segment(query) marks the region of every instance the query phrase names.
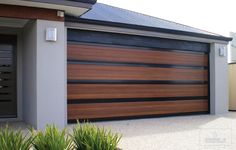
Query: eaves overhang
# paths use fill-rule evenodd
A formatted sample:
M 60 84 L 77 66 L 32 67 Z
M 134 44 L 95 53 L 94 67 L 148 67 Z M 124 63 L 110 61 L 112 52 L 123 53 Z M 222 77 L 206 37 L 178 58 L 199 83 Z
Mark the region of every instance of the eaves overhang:
M 163 33 L 178 35 L 182 35 L 185 36 L 201 38 L 215 40 L 227 42 L 232 41 L 232 38 L 230 37 L 228 37 L 204 34 L 199 33 L 189 32 L 178 30 L 166 29 L 162 28 L 150 27 L 137 25 L 127 24 L 123 23 L 111 22 L 96 20 L 87 19 L 70 16 L 66 16 L 65 19 L 66 22 L 84 23 L 88 24 L 99 25 L 115 27 L 119 27 L 123 28 L 140 30 L 156 32 Z

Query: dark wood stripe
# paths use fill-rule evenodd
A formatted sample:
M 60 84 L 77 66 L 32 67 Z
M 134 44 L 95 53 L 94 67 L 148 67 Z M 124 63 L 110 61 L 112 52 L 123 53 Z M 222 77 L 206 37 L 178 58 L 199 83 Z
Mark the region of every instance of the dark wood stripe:
M 74 99 L 70 99 L 68 100 L 68 104 L 75 104 L 92 103 L 112 103 L 117 102 L 115 103 L 120 102 L 140 102 L 157 101 L 170 101 L 187 100 L 194 100 L 203 99 L 207 100 L 208 98 L 208 96 L 198 96 L 194 97 L 170 97 L 154 98 L 124 98 L 116 99 L 118 98 L 114 99 L 76 99 L 78 100 Z
M 137 47 L 138 46 L 123 45 L 119 45 L 111 44 L 113 45 L 108 44 L 96 43 L 78 42 L 71 41 L 67 41 L 67 46 L 72 45 L 82 45 L 98 47 L 104 47 L 109 48 L 109 47 L 113 48 L 124 49 L 136 50 L 153 51 L 168 52 L 185 53 L 190 54 L 207 55 L 209 54 L 209 52 L 193 51 L 189 51 L 177 49 L 158 48 L 146 47 L 139 46 Z
M 186 85 L 191 84 L 208 84 L 208 81 L 199 81 L 183 80 L 68 80 L 67 84 L 188 84 Z
M 146 84 L 117 84 L 113 85 L 107 84 L 68 84 L 68 99 L 92 99 L 113 98 L 137 98 L 158 97 L 175 97 L 196 96 L 208 96 L 208 85 L 166 85 L 162 84 L 158 85 Z
M 79 64 L 69 64 L 67 70 L 68 68 L 68 80 L 177 80 L 184 80 L 203 81 L 207 81 L 208 79 L 208 71 L 206 70 L 191 69 L 169 68 L 140 67 L 114 66 L 93 65 Z
M 129 119 L 128 120 L 138 119 L 149 118 L 155 118 L 168 117 L 179 116 L 200 115 L 205 115 L 210 113 L 207 111 L 200 111 L 202 112 L 198 112 L 182 113 L 174 113 L 170 114 L 154 115 L 150 115 L 134 116 L 129 116 L 115 117 L 99 118 L 82 119 L 69 119 L 68 122 L 69 124 L 76 123 L 79 121 L 81 123 L 89 122 L 106 121 L 125 120 Z
M 196 66 L 180 65 L 163 64 L 151 64 L 137 63 L 121 62 L 109 62 L 103 61 L 105 62 L 99 61 L 91 61 L 75 60 L 67 60 L 68 64 L 82 64 L 93 65 L 97 65 L 114 66 L 128 66 L 145 67 L 151 67 L 168 68 L 172 68 L 193 69 L 207 70 L 208 68 L 209 67 L 200 66 Z
M 0 4 L 0 17 L 21 18 L 19 19 L 40 19 L 47 20 L 60 21 L 64 21 L 64 17 L 61 17 L 57 16 L 57 10 L 49 9 L 40 8 L 32 7 L 19 6 L 11 5 L 6 5 Z
M 182 113 L 197 112 L 208 111 L 208 101 L 206 100 L 199 100 L 191 101 L 181 100 L 179 101 L 175 101 L 167 102 L 169 101 L 155 102 L 137 102 L 115 103 L 107 103 L 85 104 L 79 104 L 77 105 L 73 104 L 69 104 L 68 107 L 68 119 L 81 119 L 100 118 L 128 116 L 132 116 L 153 115 L 166 115 L 176 113 Z
M 204 54 L 183 51 L 154 49 L 136 48 L 107 46 L 95 45 L 73 44 L 69 44 L 68 47 L 68 59 L 71 60 L 97 61 L 120 62 L 142 63 L 157 64 L 170 64 L 174 65 L 201 66 L 207 66 L 208 64 L 208 56 Z
M 209 49 L 210 45 L 206 43 L 195 42 L 187 41 L 175 40 L 169 39 L 157 38 L 142 36 L 128 35 L 124 34 L 110 33 L 105 32 L 89 31 L 74 29 L 68 29 L 67 34 L 67 40 L 71 42 L 95 43 L 113 45 L 131 46 L 140 47 L 158 48 L 171 49 L 190 51 L 209 52 Z

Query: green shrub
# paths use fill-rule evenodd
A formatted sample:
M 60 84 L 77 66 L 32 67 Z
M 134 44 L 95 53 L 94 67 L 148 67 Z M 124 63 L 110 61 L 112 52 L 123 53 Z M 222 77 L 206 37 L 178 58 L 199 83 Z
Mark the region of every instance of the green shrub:
M 35 138 L 35 139 L 33 142 L 33 147 L 37 150 L 69 150 L 73 149 L 72 141 L 68 135 L 66 134 L 66 130 L 64 129 L 61 131 L 56 127 L 54 125 L 50 126 L 48 125 L 45 130 L 45 132 L 40 131 L 36 133 Z
M 74 142 L 76 145 L 76 149 L 79 150 L 116 150 L 117 148 L 118 142 L 120 141 L 121 137 L 121 136 L 117 134 L 113 134 L 110 130 L 106 130 L 103 128 L 101 129 L 91 124 L 87 123 L 86 123 L 82 125 L 78 123 L 73 130 L 73 138 Z
M 7 126 L 4 128 L 0 128 L 0 149 L 3 150 L 29 150 L 34 139 L 35 138 L 31 135 L 27 134 L 23 134 L 22 130 L 19 130 L 15 131 Z

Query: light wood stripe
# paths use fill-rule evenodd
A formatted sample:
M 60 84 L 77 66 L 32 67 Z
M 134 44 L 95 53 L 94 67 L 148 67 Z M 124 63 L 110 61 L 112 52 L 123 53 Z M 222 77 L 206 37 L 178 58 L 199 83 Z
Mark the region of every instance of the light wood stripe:
M 68 79 L 71 80 L 184 80 L 203 81 L 207 81 L 208 79 L 208 70 L 189 69 L 169 68 L 165 68 L 143 67 L 138 67 L 116 66 L 103 66 L 95 65 L 73 64 L 69 64 L 68 67 Z
M 112 98 L 144 98 L 165 97 L 174 97 L 195 96 L 208 96 L 208 85 L 165 85 L 139 84 L 131 84 L 133 85 L 127 84 L 118 84 L 114 85 L 106 84 L 98 85 L 100 84 L 68 84 L 68 99 L 91 99 Z
M 119 117 L 132 116 L 153 115 L 161 115 L 165 114 L 166 115 L 176 113 L 183 113 L 208 111 L 208 101 L 206 100 L 196 100 L 190 101 L 182 100 L 184 101 L 179 100 L 181 101 L 149 102 L 137 102 L 115 103 L 104 103 L 86 104 L 68 105 L 68 114 L 69 118 L 67 119 L 85 119 L 98 118 Z
M 69 44 L 68 47 L 68 59 L 78 60 L 99 61 L 104 61 L 123 62 L 144 63 L 165 64 L 183 65 L 198 66 L 208 66 L 208 56 L 203 54 L 188 52 L 175 52 L 166 50 L 158 51 L 158 49 L 154 50 L 137 49 L 125 48 L 110 47 L 100 46 L 85 45 Z

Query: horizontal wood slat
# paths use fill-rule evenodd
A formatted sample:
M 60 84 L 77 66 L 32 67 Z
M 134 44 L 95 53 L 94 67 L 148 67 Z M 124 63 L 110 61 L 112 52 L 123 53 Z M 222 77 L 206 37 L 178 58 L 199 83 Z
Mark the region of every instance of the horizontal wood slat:
M 100 84 L 68 84 L 68 99 L 94 99 L 99 98 L 97 99 L 106 98 L 138 98 L 159 97 L 173 97 L 194 96 L 208 96 L 208 85 L 159 85 L 141 84 L 143 85 L 137 84 L 128 85 L 122 84 L 123 85 L 119 84 L 114 85 L 106 84 L 98 85 Z
M 158 51 L 158 49 L 154 50 L 141 49 L 121 48 L 112 47 L 98 46 L 87 45 L 69 44 L 68 47 L 68 59 L 77 60 L 99 61 L 104 61 L 123 62 L 144 63 L 165 64 L 183 65 L 196 66 L 207 66 L 208 64 L 208 56 L 203 54 L 187 52 L 182 52 L 170 51 L 166 50 Z
M 102 118 L 119 117 L 132 116 L 153 115 L 161 115 L 166 114 L 164 115 L 170 114 L 192 112 L 207 112 L 208 110 L 208 101 L 206 100 L 198 100 L 188 101 L 182 100 L 184 101 L 178 101 L 156 102 L 138 102 L 116 103 L 105 103 L 85 104 L 71 105 L 70 103 L 68 106 L 68 119 L 83 119 Z
M 69 64 L 68 67 L 68 79 L 71 80 L 186 80 L 203 81 L 207 81 L 208 79 L 208 70 L 199 70 L 190 69 L 168 68 L 162 68 L 142 67 L 138 67 L 116 66 L 105 66 L 93 65 L 73 64 Z

